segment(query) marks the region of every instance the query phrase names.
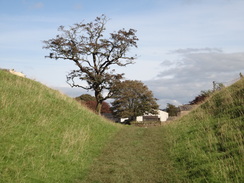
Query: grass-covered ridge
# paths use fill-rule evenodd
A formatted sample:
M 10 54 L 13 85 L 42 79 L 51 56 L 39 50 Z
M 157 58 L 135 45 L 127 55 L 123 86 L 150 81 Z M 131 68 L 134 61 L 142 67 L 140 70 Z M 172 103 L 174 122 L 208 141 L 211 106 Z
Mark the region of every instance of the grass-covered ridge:
M 105 143 L 118 131 L 120 127 L 107 121 L 81 106 L 77 102 L 70 98 L 39 83 L 26 78 L 22 78 L 0 70 L 0 165 L 0 182 L 73 182 L 82 178 L 85 174 L 87 169 L 92 161 L 100 152 Z
M 232 182 L 243 182 L 244 178 L 244 120 L 244 79 L 221 91 L 215 93 L 209 100 L 187 115 L 178 120 L 159 127 L 144 128 L 132 127 L 125 128 L 117 134 L 113 141 L 108 144 L 103 153 L 95 162 L 92 166 L 87 177 L 82 181 L 87 183 L 94 182 L 104 182 L 108 183 L 119 182 L 131 182 L 135 183 L 148 182 L 165 182 L 170 183 L 181 182 L 209 182 L 213 183 Z
M 107 121 L 81 106 L 71 99 L 34 81 L 12 75 L 6 72 L 0 71 L 0 182 L 122 182 L 214 182 L 218 183 L 227 182 L 243 182 L 244 178 L 244 78 L 231 86 L 217 92 L 203 104 L 185 116 L 178 120 L 159 127 L 148 128 L 128 127 L 120 127 Z
M 244 78 L 233 85 L 222 90 L 213 95 L 210 99 L 188 115 L 175 122 L 164 127 L 167 131 L 169 143 L 171 147 L 171 156 L 177 167 L 182 170 L 182 176 L 186 182 L 244 182 Z

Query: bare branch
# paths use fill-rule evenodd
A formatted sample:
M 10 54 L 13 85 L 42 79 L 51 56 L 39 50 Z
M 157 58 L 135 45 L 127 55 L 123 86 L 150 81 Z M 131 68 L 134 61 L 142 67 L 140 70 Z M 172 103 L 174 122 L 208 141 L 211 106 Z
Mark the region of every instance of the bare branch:
M 104 14 L 93 21 L 95 22 L 85 23 L 82 22 L 75 24 L 67 29 L 63 26 L 58 27 L 58 31 L 61 33 L 54 38 L 42 42 L 46 45 L 42 48 L 52 51 L 48 58 L 55 59 L 71 60 L 80 70 L 73 70 L 67 77 L 68 84 L 72 87 L 80 87 L 87 90 L 91 89 L 95 91 L 95 96 L 98 103 L 100 103 L 108 98 L 112 97 L 112 88 L 115 82 L 116 82 L 122 78 L 123 74 L 116 74 L 113 72 L 108 73 L 111 65 L 125 66 L 134 63 L 135 57 L 127 55 L 130 48 L 137 47 L 138 38 L 136 36 L 136 30 L 132 29 L 127 30 L 123 29 L 116 32 L 111 33 L 108 38 L 104 38 L 104 31 L 106 30 L 105 26 L 109 19 Z M 84 86 L 80 84 L 77 84 L 75 79 L 86 81 L 88 86 Z M 103 90 L 108 90 L 108 95 L 104 97 L 102 95 Z

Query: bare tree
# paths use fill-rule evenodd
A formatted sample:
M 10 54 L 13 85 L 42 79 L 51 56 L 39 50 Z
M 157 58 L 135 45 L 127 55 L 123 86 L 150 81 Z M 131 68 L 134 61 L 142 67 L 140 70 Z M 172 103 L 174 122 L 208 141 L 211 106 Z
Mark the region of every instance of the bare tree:
M 120 66 L 125 66 L 129 64 L 133 64 L 136 56 L 129 56 L 127 55 L 130 48 L 137 47 L 137 43 L 138 39 L 136 35 L 136 30 L 132 29 L 127 30 L 123 29 L 109 34 L 108 38 L 104 39 L 104 31 L 106 30 L 105 26 L 109 19 L 104 15 L 101 16 L 96 18 L 94 22 L 86 23 L 80 22 L 82 23 L 75 24 L 67 29 L 63 26 L 60 26 L 58 30 L 62 33 L 58 35 L 55 38 L 44 41 L 45 46 L 42 48 L 51 50 L 49 57 L 52 59 L 61 59 L 73 61 L 78 68 L 78 69 L 70 72 L 67 76 L 67 83 L 72 87 L 80 87 L 87 90 L 94 90 L 95 96 L 97 103 L 96 110 L 100 115 L 101 109 L 101 105 L 103 101 L 111 97 L 113 93 L 112 89 L 114 84 L 122 78 L 124 74 L 116 74 L 114 69 L 110 67 L 115 65 Z M 79 80 L 86 81 L 86 85 L 82 84 Z M 104 94 L 106 90 L 106 96 Z

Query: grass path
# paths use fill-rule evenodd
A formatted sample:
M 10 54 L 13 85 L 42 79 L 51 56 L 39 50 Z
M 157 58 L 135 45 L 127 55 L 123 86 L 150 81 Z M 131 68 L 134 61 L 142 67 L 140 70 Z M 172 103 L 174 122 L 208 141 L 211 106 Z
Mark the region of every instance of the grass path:
M 104 151 L 102 155 L 96 159 L 90 170 L 89 174 L 83 182 L 112 183 L 123 183 L 127 182 L 136 183 L 141 183 L 145 182 L 149 183 L 170 182 L 181 182 L 168 157 L 167 144 L 163 141 L 165 141 L 166 135 L 161 127 L 142 128 L 134 127 L 126 127 L 121 130 L 113 140 L 107 146 Z

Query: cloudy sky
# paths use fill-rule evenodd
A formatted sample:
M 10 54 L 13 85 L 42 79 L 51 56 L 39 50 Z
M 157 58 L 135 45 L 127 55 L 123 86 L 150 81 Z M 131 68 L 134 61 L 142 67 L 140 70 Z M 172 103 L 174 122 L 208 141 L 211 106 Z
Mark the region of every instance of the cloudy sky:
M 240 72 L 244 73 L 244 0 L 122 0 L 71 0 L 67 1 L 53 0 L 0 0 L 0 68 L 14 69 L 24 73 L 30 78 L 41 82 L 50 87 L 58 89 L 72 97 L 78 96 L 87 92 L 80 89 L 71 89 L 66 83 L 66 76 L 75 66 L 70 62 L 52 60 L 43 58 L 50 52 L 42 49 L 43 41 L 55 37 L 58 33 L 57 28 L 61 25 L 68 26 L 83 21 L 88 22 L 92 21 L 98 16 L 104 14 L 111 19 L 107 24 L 107 29 L 109 33 L 122 28 L 132 28 L 138 30 L 137 35 L 139 39 L 138 48 L 130 51 L 138 55 L 136 64 L 117 69 L 117 72 L 124 72 L 126 79 L 141 80 L 152 90 L 162 109 L 169 103 L 177 105 L 188 103 L 203 90 L 212 89 L 212 81 L 221 82 L 228 85 L 238 77 Z

